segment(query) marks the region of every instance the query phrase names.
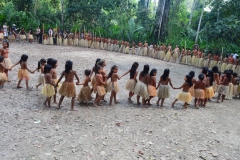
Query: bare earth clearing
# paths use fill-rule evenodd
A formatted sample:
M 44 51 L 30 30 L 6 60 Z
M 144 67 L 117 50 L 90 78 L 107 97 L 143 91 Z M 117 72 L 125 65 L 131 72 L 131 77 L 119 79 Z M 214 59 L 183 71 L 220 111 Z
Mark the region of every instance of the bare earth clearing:
M 105 107 L 95 108 L 90 105 L 89 107 L 76 103 L 75 108 L 79 110 L 75 112 L 69 111 L 71 99 L 64 99 L 61 110 L 44 108 L 42 104 L 45 98 L 40 93 L 41 88 L 30 92 L 26 91 L 25 83 L 22 82 L 23 89 L 16 89 L 17 79 L 17 73 L 19 65 L 11 71 L 9 76 L 12 81 L 4 86 L 7 91 L 0 91 L 0 114 L 1 118 L 0 127 L 1 136 L 0 145 L 0 160 L 7 160 L 24 159 L 29 160 L 33 159 L 40 160 L 52 159 L 65 160 L 83 160 L 94 160 L 107 159 L 111 160 L 142 159 L 171 160 L 184 159 L 188 160 L 207 159 L 226 160 L 224 159 L 240 160 L 240 108 L 239 99 L 227 100 L 223 103 L 217 104 L 214 98 L 212 102 L 208 103 L 206 108 L 195 109 L 192 104 L 187 110 L 182 109 L 182 102 L 177 102 L 173 111 L 171 104 L 180 91 L 171 89 L 171 98 L 166 100 L 163 109 L 155 106 L 157 98 L 152 99 L 152 106 L 148 108 L 144 108 L 136 105 L 136 96 L 133 97 L 134 103 L 130 105 L 127 101 L 128 93 L 125 89 L 125 84 L 130 75 L 125 76 L 118 82 L 121 90 L 117 97 L 121 103 L 112 107 L 105 103 Z M 194 70 L 196 74 L 200 73 L 200 69 L 190 66 L 186 66 L 178 64 L 170 63 L 150 58 L 128 55 L 112 52 L 88 49 L 77 47 L 49 46 L 34 44 L 30 44 L 10 43 L 10 57 L 14 63 L 20 60 L 20 56 L 25 53 L 29 55 L 28 63 L 29 69 L 34 70 L 37 66 L 37 61 L 43 58 L 47 58 L 51 57 L 58 60 L 58 76 L 64 69 L 65 61 L 69 59 L 73 61 L 74 67 L 82 81 L 84 77 L 83 73 L 85 69 L 92 69 L 96 58 L 102 58 L 106 60 L 108 73 L 112 65 L 116 64 L 119 68 L 119 75 L 121 75 L 129 69 L 134 61 L 138 61 L 140 65 L 138 71 L 142 70 L 144 64 L 149 64 L 151 69 L 154 68 L 158 69 L 157 81 L 166 67 L 170 69 L 170 76 L 175 87 L 179 87 L 183 82 L 184 77 L 190 70 Z M 34 87 L 37 83 L 38 73 L 30 74 L 30 86 Z M 109 102 L 110 93 L 109 92 L 106 97 Z M 78 86 L 77 91 L 82 87 Z

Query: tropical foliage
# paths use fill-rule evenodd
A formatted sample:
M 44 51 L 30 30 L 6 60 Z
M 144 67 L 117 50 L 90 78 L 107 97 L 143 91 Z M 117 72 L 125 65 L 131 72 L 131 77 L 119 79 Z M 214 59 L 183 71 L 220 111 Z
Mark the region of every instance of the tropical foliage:
M 173 45 L 177 45 L 184 46 L 186 42 L 188 48 L 192 48 L 194 43 L 198 43 L 200 47 L 209 50 L 213 50 L 220 53 L 224 46 L 224 52 L 240 52 L 239 46 L 240 42 L 240 4 L 239 0 L 124 0 L 70 0 L 1 0 L 0 5 L 0 26 L 5 22 L 9 25 L 15 24 L 19 27 L 23 27 L 27 30 L 40 26 L 45 28 L 54 27 L 58 27 L 66 29 L 70 32 L 76 32 L 81 30 L 90 31 L 98 36 L 116 39 L 122 39 L 130 41 L 146 41 L 150 43 L 169 43 Z

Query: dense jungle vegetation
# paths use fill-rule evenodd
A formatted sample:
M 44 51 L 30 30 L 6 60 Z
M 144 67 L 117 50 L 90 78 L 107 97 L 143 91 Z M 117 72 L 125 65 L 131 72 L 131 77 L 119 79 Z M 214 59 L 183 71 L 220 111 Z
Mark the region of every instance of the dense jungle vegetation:
M 184 46 L 186 41 L 187 47 L 192 48 L 194 43 L 198 43 L 202 49 L 211 50 L 219 53 L 224 47 L 224 53 L 231 52 L 240 52 L 240 0 L 1 0 L 0 5 L 0 23 L 1 27 L 5 22 L 10 26 L 15 23 L 19 28 L 24 27 L 27 32 L 31 28 L 35 29 L 39 26 L 47 29 L 48 27 L 66 29 L 70 32 L 76 32 L 82 30 L 94 32 L 98 36 L 130 41 L 147 41 L 149 44 L 154 43 L 163 43 Z

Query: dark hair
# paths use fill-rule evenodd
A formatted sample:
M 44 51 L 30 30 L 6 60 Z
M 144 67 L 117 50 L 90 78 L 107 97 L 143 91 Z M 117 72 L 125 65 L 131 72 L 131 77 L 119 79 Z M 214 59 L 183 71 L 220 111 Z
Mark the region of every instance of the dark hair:
M 137 69 L 139 65 L 138 62 L 134 62 L 132 65 L 131 69 L 130 70 L 130 79 L 133 79 Z
M 212 70 L 214 73 L 218 73 L 219 69 L 218 70 L 218 66 L 214 66 L 212 69 Z
M 233 74 L 233 70 L 229 70 L 230 73 Z
M 235 72 L 231 75 L 233 75 L 233 77 L 237 77 L 239 75 Z
M 7 48 L 9 48 L 9 42 L 8 41 L 4 41 L 2 42 L 7 44 Z
M 46 63 L 46 60 L 44 59 L 40 59 L 42 60 L 38 61 L 38 66 L 37 70 L 39 71 L 40 67 L 43 63 Z
M 221 76 L 221 72 L 219 70 L 218 75 Z
M 47 65 L 44 66 L 44 74 L 49 73 L 51 71 L 52 67 L 52 66 L 47 64 Z
M 96 73 L 96 69 L 98 64 L 98 62 L 102 59 L 98 58 L 97 59 L 95 62 L 94 70 Z
M 209 70 L 207 76 L 210 80 L 210 86 L 214 85 L 213 84 L 214 76 L 214 72 L 211 70 Z
M 169 76 L 170 70 L 169 69 L 165 69 L 163 75 L 161 77 L 165 82 Z
M 103 66 L 103 65 L 105 62 L 104 58 L 103 60 L 102 58 L 98 63 L 97 65 Z
M 4 57 L 2 56 L 0 56 L 0 61 L 1 63 L 4 59 Z
M 208 71 L 208 67 L 203 67 L 202 70 L 202 74 L 205 74 L 206 75 Z
M 69 73 L 71 71 L 69 70 L 73 70 L 72 69 L 73 62 L 69 60 L 67 60 L 65 66 L 65 73 Z
M 103 66 L 97 65 L 95 73 L 98 74 L 100 74 L 98 72 L 102 67 Z
M 192 81 L 192 76 L 190 75 L 186 75 L 187 80 L 186 81 L 191 88 L 193 86 Z
M 141 76 L 143 77 L 148 74 L 149 70 L 149 65 L 147 64 L 145 65 L 144 66 L 142 73 L 141 71 Z
M 111 70 L 108 75 L 109 78 L 112 76 L 113 72 L 114 69 L 119 68 L 115 65 L 113 66 L 112 66 Z
M 87 69 L 84 71 L 84 73 L 87 77 L 88 76 L 91 74 L 91 70 Z
M 52 68 L 55 68 L 56 63 L 57 65 L 57 60 L 56 59 L 52 59 L 50 63 L 50 66 L 51 64 Z
M 190 71 L 189 74 L 190 75 L 193 77 L 191 78 L 195 77 L 195 72 L 194 71 Z
M 231 72 L 230 71 L 226 71 L 225 73 L 227 78 L 228 78 L 229 82 L 231 81 L 232 77 Z
M 153 68 L 150 73 L 150 77 L 152 77 L 155 72 L 157 72 L 157 69 Z
M 199 77 L 199 80 L 203 81 L 204 79 L 204 74 L 199 74 L 198 79 Z
M 26 62 L 28 58 L 28 55 L 24 54 L 21 56 L 20 62 L 19 60 L 19 63 L 24 62 Z
M 51 65 L 51 60 L 52 62 L 53 58 L 48 58 L 47 60 L 47 64 Z

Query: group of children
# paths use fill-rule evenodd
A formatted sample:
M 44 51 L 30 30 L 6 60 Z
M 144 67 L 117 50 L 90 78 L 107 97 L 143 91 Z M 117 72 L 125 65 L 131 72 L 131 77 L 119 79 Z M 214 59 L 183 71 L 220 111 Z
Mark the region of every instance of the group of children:
M 38 79 L 37 89 L 40 85 L 44 85 L 41 92 L 46 98 L 43 105 L 50 107 L 51 98 L 53 97 L 54 103 L 59 103 L 57 109 L 59 109 L 64 98 L 65 97 L 72 97 L 71 110 L 74 110 L 75 98 L 80 102 L 84 102 L 88 103 L 93 99 L 92 92 L 97 93 L 93 103 L 94 106 L 101 106 L 101 101 L 106 101 L 105 96 L 107 92 L 111 93 L 109 104 L 118 103 L 116 95 L 119 91 L 118 82 L 116 82 L 129 73 L 130 77 L 126 84 L 126 88 L 129 92 L 128 102 L 132 102 L 132 98 L 135 93 L 137 96 L 137 105 L 151 105 L 150 100 L 155 97 L 158 97 L 157 105 L 163 106 L 165 99 L 170 97 L 170 89 L 169 85 L 174 89 L 182 89 L 182 92 L 177 96 L 175 101 L 171 104 L 173 108 L 177 100 L 184 101 L 184 107 L 187 108 L 193 97 L 195 97 L 194 104 L 197 109 L 200 105 L 205 106 L 208 101 L 215 96 L 216 91 L 218 95 L 217 103 L 220 99 L 224 100 L 225 98 L 230 99 L 234 96 L 240 96 L 240 89 L 239 80 L 236 73 L 231 70 L 225 70 L 223 75 L 219 72 L 218 66 L 214 66 L 210 71 L 207 66 L 202 68 L 202 73 L 198 76 L 198 80 L 194 79 L 195 73 L 192 71 L 184 77 L 184 83 L 179 87 L 173 87 L 170 76 L 169 78 L 170 71 L 169 69 L 165 69 L 159 80 L 158 85 L 156 81 L 157 70 L 155 69 L 150 70 L 149 65 L 145 65 L 139 75 L 137 70 L 139 66 L 138 62 L 134 62 L 129 70 L 121 76 L 118 75 L 118 68 L 116 65 L 112 66 L 111 71 L 107 75 L 106 68 L 106 63 L 104 59 L 97 59 L 91 71 L 88 69 L 84 70 L 85 76 L 84 82 L 80 82 L 77 74 L 73 69 L 73 61 L 66 61 L 65 69 L 58 80 L 56 67 L 58 66 L 57 60 L 52 58 L 42 59 L 38 62 L 38 68 L 32 71 L 28 68 L 27 63 L 28 56 L 25 54 L 22 55 L 20 61 L 13 65 L 9 62 L 8 55 L 8 51 L 9 43 L 4 42 L 0 58 L 0 89 L 3 88 L 4 82 L 8 81 L 8 75 L 6 71 L 10 70 L 17 65 L 21 65 L 18 74 L 18 80 L 17 88 L 21 88 L 21 81 L 25 79 L 27 89 L 31 90 L 28 85 L 29 77 L 28 72 L 33 73 L 38 70 L 40 73 Z M 76 93 L 75 85 L 83 85 L 83 86 L 78 95 Z M 58 92 L 61 96 L 59 102 L 57 102 L 56 95 Z M 74 76 L 78 80 L 74 84 Z M 64 82 L 60 84 L 62 78 L 65 78 Z M 140 98 L 142 98 L 142 102 L 140 104 Z M 91 81 L 91 87 L 88 85 Z

